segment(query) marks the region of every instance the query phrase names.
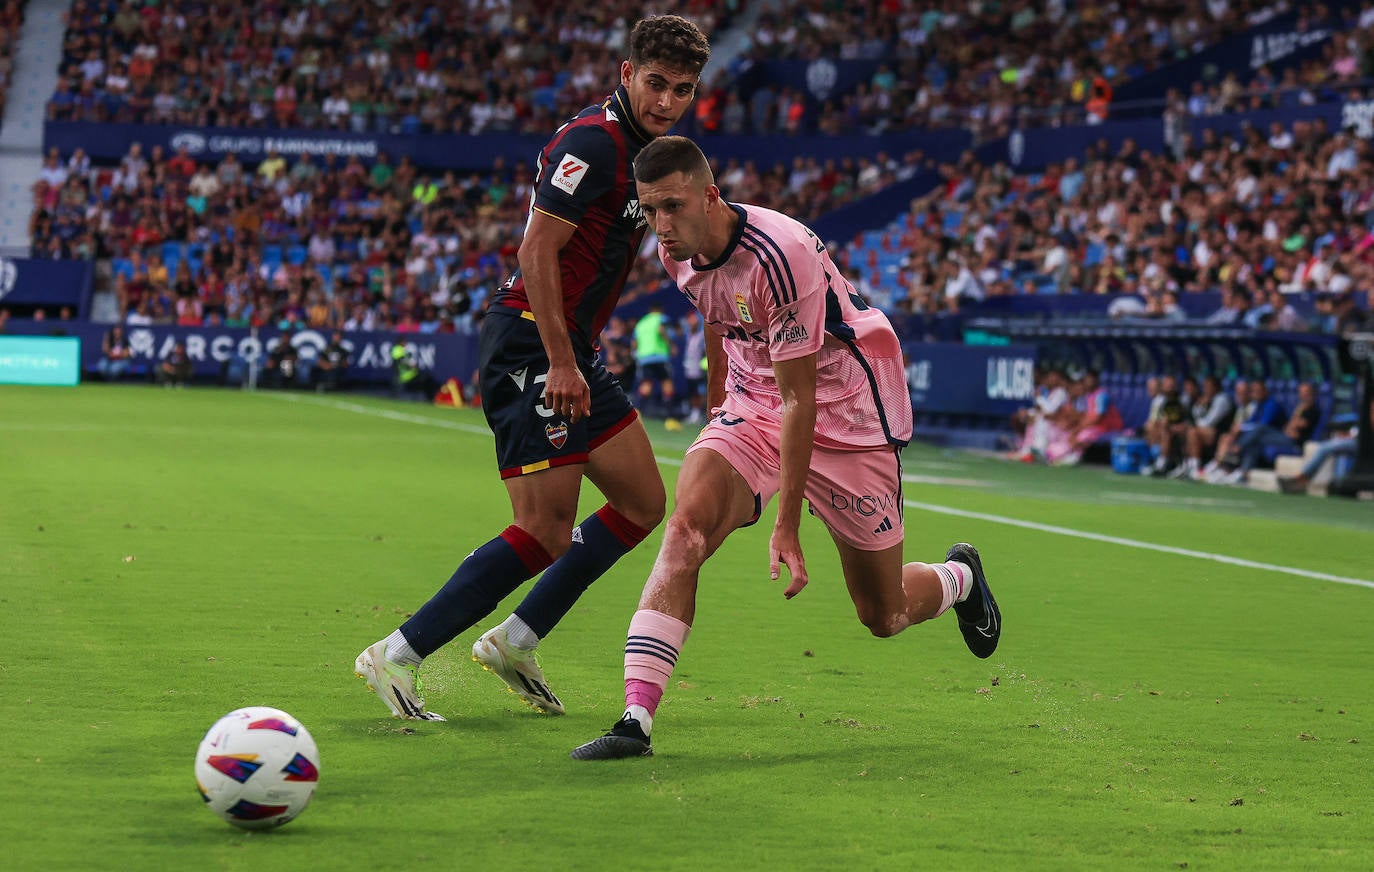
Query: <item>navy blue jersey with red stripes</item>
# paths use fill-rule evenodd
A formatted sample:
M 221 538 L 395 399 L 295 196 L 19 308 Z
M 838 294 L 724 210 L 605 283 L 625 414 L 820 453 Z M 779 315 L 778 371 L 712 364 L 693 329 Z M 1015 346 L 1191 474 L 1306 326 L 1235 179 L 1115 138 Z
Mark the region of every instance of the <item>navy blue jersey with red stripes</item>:
M 647 228 L 638 201 L 632 165 L 637 152 L 653 138 L 639 125 L 632 114 L 624 85 L 602 103 L 585 109 L 558 130 L 539 154 L 532 209 L 577 227 L 559 256 L 564 314 L 575 351 L 585 358 L 592 353 L 595 341 L 616 306 L 631 265 Z M 493 297 L 493 305 L 530 312 L 523 278 L 518 269 Z

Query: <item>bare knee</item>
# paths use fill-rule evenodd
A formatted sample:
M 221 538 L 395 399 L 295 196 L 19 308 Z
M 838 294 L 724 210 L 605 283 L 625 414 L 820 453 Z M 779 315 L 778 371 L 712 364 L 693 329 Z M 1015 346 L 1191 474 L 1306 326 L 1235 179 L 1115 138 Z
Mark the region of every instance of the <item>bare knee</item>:
M 705 562 L 708 536 L 704 524 L 689 513 L 678 511 L 670 518 L 665 529 L 662 550 L 663 556 L 680 565 L 690 568 L 698 568 Z
M 886 638 L 896 635 L 909 626 L 911 622 L 908 616 L 899 611 L 892 611 L 869 605 L 857 605 L 857 611 L 859 619 L 875 638 Z

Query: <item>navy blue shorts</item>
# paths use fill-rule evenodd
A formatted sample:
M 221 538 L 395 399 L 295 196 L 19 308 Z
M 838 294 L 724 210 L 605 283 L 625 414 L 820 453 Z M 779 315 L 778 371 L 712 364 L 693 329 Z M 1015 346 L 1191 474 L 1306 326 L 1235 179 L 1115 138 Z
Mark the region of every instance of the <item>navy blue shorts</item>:
M 588 361 L 579 356 L 578 367 L 591 389 L 590 415 L 574 423 L 546 406 L 543 394 L 549 363 L 534 320 L 515 311 L 493 308 L 482 322 L 479 346 L 479 373 L 483 411 L 494 434 L 498 466 L 503 479 L 564 465 L 588 462 L 590 452 L 631 424 L 638 415 L 618 381 L 607 371 L 598 357 Z

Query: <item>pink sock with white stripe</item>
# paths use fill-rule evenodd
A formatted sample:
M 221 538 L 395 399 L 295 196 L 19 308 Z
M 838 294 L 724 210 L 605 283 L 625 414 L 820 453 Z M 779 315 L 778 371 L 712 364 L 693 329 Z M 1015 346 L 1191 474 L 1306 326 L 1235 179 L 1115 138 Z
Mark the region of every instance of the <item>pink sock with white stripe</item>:
M 971 589 L 972 569 L 962 562 L 951 561 L 940 564 L 930 564 L 940 578 L 942 598 L 940 606 L 936 616 L 942 614 L 956 603 L 965 601 Z
M 625 651 L 624 669 L 626 710 L 632 711 L 647 734 L 683 645 L 690 631 L 691 626 L 667 614 L 652 610 L 642 609 L 635 613 L 630 624 Z

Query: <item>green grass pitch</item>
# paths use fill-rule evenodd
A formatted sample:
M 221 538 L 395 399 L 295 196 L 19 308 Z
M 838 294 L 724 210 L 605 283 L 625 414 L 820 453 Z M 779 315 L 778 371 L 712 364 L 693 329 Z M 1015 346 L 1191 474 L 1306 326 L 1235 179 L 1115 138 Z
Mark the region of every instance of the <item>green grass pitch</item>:
M 907 453 L 907 557 L 940 560 L 948 544 L 965 538 L 979 546 L 1006 620 L 1001 649 L 987 662 L 966 653 L 951 615 L 879 641 L 855 620 L 828 537 L 813 518 L 803 521 L 811 585 L 791 603 L 767 577 L 767 522 L 736 534 L 703 572 L 698 618 L 655 726 L 655 758 L 602 764 L 569 761 L 569 749 L 601 732 L 620 714 L 623 635 L 658 543 L 657 533 L 598 582 L 542 648 L 545 671 L 570 710 L 563 719 L 534 715 L 467 657 L 478 625 L 426 664 L 429 702 L 449 723 L 395 722 L 350 672 L 356 652 L 392 629 L 443 582 L 466 553 L 508 524 L 509 511 L 481 414 L 371 399 L 121 386 L 0 390 L 0 865 L 7 869 L 523 869 L 1374 869 L 1374 506 L 1129 478 L 1098 468 L 1041 470 L 914 445 Z M 320 744 L 322 778 L 311 808 L 286 828 L 259 835 L 233 830 L 202 808 L 190 767 L 199 738 L 218 716 L 248 703 L 278 706 L 301 718 Z M 650 426 L 670 494 L 688 434 Z

